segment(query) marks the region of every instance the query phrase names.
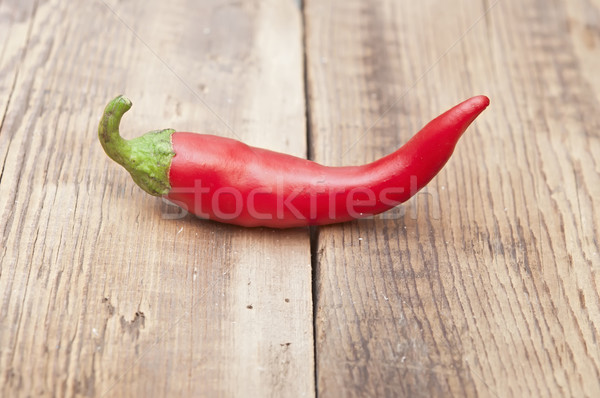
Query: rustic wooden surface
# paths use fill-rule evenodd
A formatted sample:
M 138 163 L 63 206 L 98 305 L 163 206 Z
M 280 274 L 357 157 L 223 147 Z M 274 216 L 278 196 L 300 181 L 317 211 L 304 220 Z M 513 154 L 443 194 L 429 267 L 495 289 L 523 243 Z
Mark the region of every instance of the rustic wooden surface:
M 600 100 L 600 1 L 432 0 L 421 2 L 337 0 L 307 0 L 302 13 L 295 1 L 128 1 L 2 0 L 0 8 L 0 396 L 291 396 L 481 396 L 600 396 L 599 297 Z M 487 94 L 493 103 L 463 137 L 447 167 L 427 188 L 404 206 L 373 219 L 316 229 L 310 239 L 308 230 L 245 229 L 197 220 L 138 189 L 124 170 L 105 157 L 94 133 L 105 102 L 122 92 L 135 102 L 122 124 L 128 138 L 156 128 L 210 132 L 336 165 L 368 162 L 398 147 L 432 117 L 470 95 Z
M 600 2 L 488 1 L 432 1 L 418 2 L 380 1 L 378 5 L 358 0 L 312 1 L 307 1 L 306 15 L 311 149 L 313 159 L 330 164 L 349 164 L 370 161 L 398 146 L 433 116 L 473 94 L 488 94 L 493 102 L 460 142 L 454 156 L 439 177 L 400 213 L 321 229 L 317 240 L 315 278 L 317 391 L 321 397 L 356 396 L 470 396 L 493 397 L 524 396 L 600 396 L 600 351 L 598 347 L 600 320 L 600 261 L 598 235 L 600 224 L 600 118 L 599 114 Z
M 197 220 L 191 216 L 180 218 L 172 207 L 138 189 L 124 170 L 105 157 L 95 131 L 105 103 L 122 92 L 135 102 L 123 121 L 123 133 L 130 138 L 152 129 L 171 127 L 212 132 L 305 157 L 306 151 L 301 14 L 292 2 L 245 3 L 178 1 L 33 1 L 13 0 L 0 2 L 0 60 L 2 130 L 0 148 L 1 181 L 0 368 L 0 396 L 104 396 L 108 397 L 195 396 L 314 396 L 310 245 L 308 230 L 275 231 L 264 229 L 247 230 Z

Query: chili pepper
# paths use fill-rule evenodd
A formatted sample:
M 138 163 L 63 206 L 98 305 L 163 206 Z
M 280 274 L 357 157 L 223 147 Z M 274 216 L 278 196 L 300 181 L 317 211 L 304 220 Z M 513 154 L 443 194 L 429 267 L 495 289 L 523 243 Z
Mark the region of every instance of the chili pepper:
M 281 228 L 336 223 L 373 215 L 386 211 L 407 200 L 430 181 L 441 169 L 450 157 L 459 138 L 476 117 L 489 105 L 489 99 L 484 96 L 476 96 L 461 103 L 434 119 L 398 150 L 374 162 L 360 166 L 330 167 L 289 155 L 249 146 L 239 141 L 213 135 L 179 132 L 170 129 L 153 131 L 132 140 L 125 140 L 118 134 L 122 115 L 131 108 L 131 100 L 119 95 L 107 105 L 97 131 L 106 154 L 129 171 L 135 182 L 148 193 L 164 197 L 199 217 L 244 226 L 263 226 Z

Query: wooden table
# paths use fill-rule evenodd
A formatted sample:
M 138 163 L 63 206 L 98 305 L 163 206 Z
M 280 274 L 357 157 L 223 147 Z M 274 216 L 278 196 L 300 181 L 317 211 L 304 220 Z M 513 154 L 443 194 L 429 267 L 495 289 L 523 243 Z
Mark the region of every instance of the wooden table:
M 127 0 L 3 0 L 0 9 L 0 397 L 52 396 L 135 397 L 363 397 L 367 396 L 600 397 L 600 249 L 600 1 L 434 0 L 423 1 L 307 0 L 301 9 L 293 0 Z M 493 102 L 462 139 L 446 168 L 426 189 L 403 206 L 379 217 L 311 230 L 246 229 L 199 220 L 142 191 L 100 148 L 95 130 L 105 103 L 122 92 L 135 102 L 121 125 L 128 139 L 157 128 L 214 133 L 332 165 L 362 164 L 391 152 L 433 117 L 471 95 L 487 94 Z

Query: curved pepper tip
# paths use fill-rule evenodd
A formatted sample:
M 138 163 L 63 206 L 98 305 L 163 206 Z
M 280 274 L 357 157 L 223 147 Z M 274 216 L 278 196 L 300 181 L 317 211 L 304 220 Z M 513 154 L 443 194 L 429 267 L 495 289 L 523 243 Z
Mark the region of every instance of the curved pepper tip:
M 474 97 L 482 107 L 485 108 L 490 105 L 490 100 L 487 96 L 483 95 L 479 95 L 479 96 Z
M 490 100 L 487 96 L 483 95 L 480 95 L 469 98 L 452 109 L 461 110 L 457 113 L 463 121 L 457 125 L 461 125 L 459 136 L 458 134 L 457 139 L 463 134 L 466 129 L 490 104 Z
M 475 110 L 483 111 L 484 109 L 488 107 L 490 103 L 490 99 L 487 96 L 483 95 L 479 95 L 470 98 L 463 102 L 464 105 L 468 105 L 470 106 Z

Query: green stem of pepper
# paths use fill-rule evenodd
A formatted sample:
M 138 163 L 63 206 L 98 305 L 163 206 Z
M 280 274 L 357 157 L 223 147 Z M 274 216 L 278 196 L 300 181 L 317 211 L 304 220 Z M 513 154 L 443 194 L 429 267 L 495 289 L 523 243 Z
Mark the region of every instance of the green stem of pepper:
M 130 100 L 123 96 L 119 96 L 108 103 L 99 124 L 98 131 L 99 139 L 107 155 L 116 162 L 123 166 L 131 175 L 134 181 L 143 189 L 152 195 L 159 196 L 167 194 L 171 188 L 169 181 L 169 170 L 174 154 L 171 139 L 174 130 L 170 129 L 151 131 L 141 136 L 131 140 L 124 139 L 120 136 L 119 127 L 122 116 L 131 108 L 132 104 Z

